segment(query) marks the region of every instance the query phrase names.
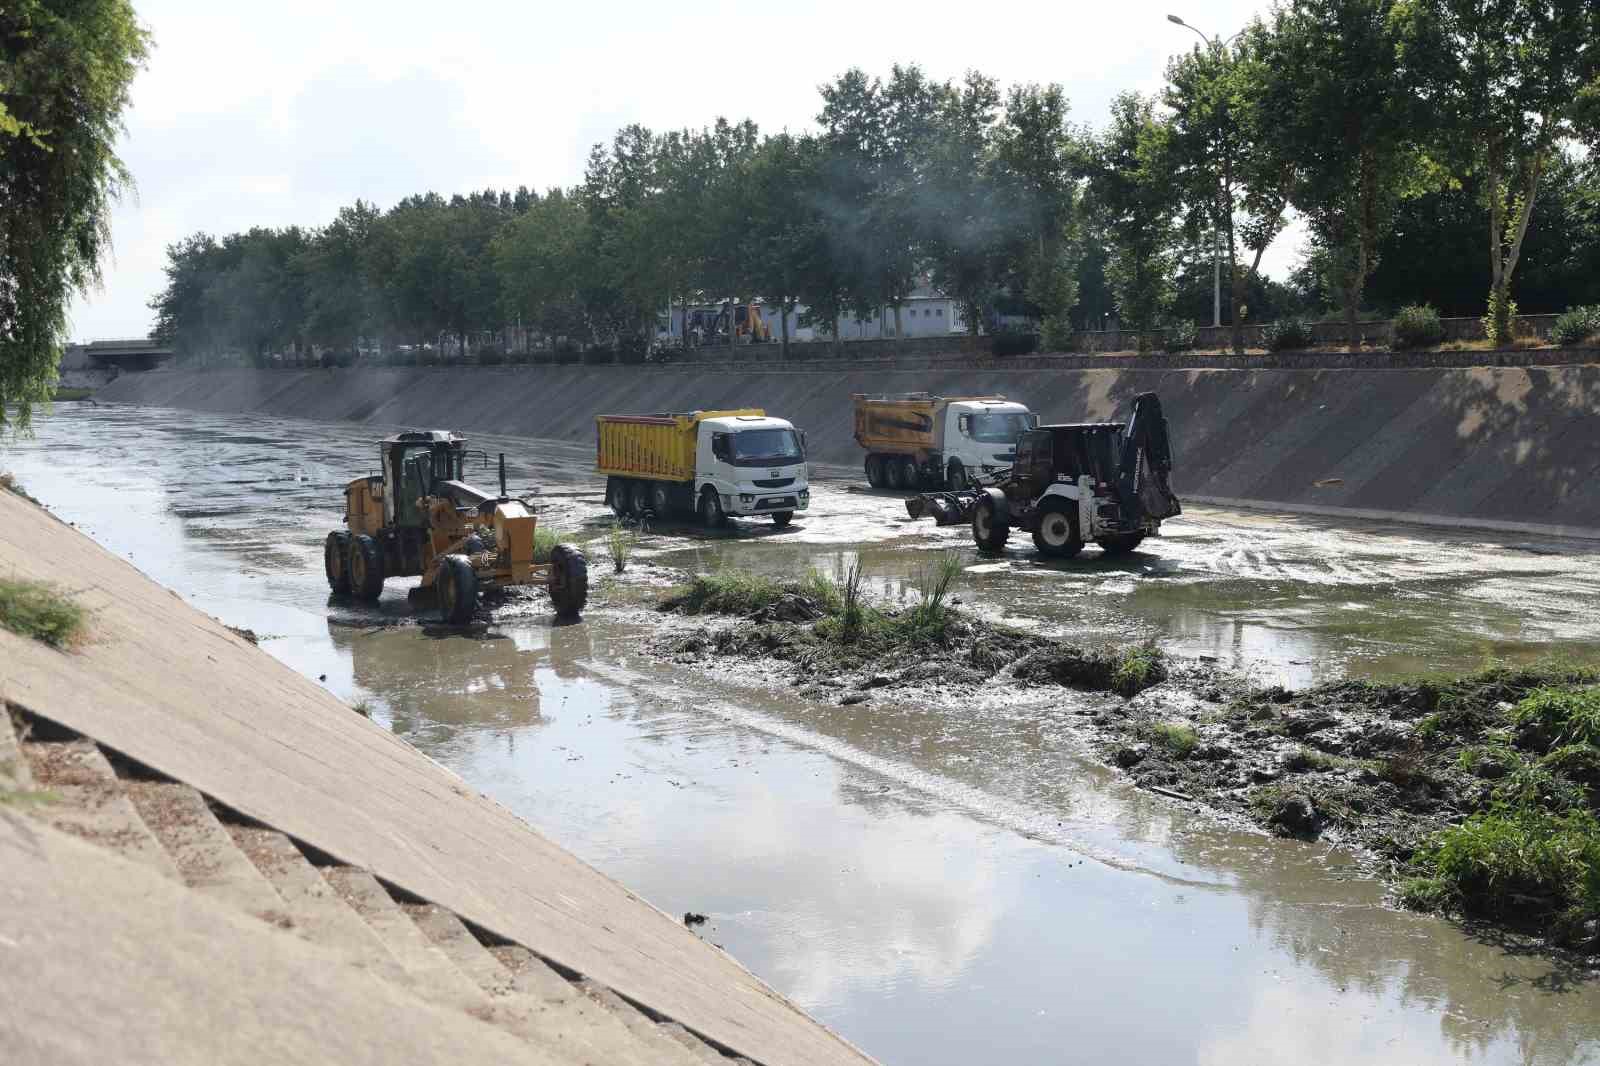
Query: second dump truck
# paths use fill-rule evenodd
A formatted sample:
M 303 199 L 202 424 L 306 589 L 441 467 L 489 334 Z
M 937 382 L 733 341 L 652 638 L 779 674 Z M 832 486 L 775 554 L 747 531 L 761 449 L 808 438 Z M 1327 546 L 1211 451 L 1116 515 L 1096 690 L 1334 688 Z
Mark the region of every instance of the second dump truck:
M 641 415 L 598 415 L 596 471 L 606 477 L 606 502 L 620 518 L 694 516 L 710 527 L 724 525 L 729 517 L 769 516 L 779 528 L 789 525 L 795 513 L 807 509 L 810 499 L 804 434 L 784 419 L 767 416 L 762 408 Z
M 945 397 L 919 392 L 881 395 L 854 394 L 854 439 L 866 451 L 865 470 L 869 484 L 875 488 L 914 490 L 929 488 L 966 489 L 979 477 L 1010 468 L 1015 460 L 1015 442 L 1021 434 L 1037 425 L 1037 419 L 1024 404 L 1007 400 L 1004 396 Z

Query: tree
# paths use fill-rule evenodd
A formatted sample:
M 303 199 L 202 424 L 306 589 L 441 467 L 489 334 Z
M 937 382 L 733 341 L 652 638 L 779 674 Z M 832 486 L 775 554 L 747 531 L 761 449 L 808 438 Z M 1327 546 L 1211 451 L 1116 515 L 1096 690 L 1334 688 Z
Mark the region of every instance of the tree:
M 1242 354 L 1245 293 L 1256 281 L 1264 252 L 1282 229 L 1294 186 L 1295 168 L 1283 149 L 1277 128 L 1279 118 L 1265 89 L 1269 75 L 1261 54 L 1269 37 L 1258 22 L 1235 47 L 1216 40 L 1170 62 L 1161 99 L 1169 111 L 1170 138 L 1167 149 L 1176 188 L 1189 208 L 1187 226 L 1192 243 L 1210 237 L 1214 256 L 1225 240 L 1232 347 Z M 1250 256 L 1249 267 L 1240 269 L 1239 248 Z
M 814 139 L 782 133 L 766 139 L 744 166 L 740 185 L 747 230 L 745 244 L 749 266 L 749 276 L 756 292 L 778 309 L 782 360 L 789 357 L 789 314 L 797 306 L 802 277 L 812 256 L 816 255 L 823 222 L 809 194 L 815 182 L 815 171 L 821 147 Z
M 995 136 L 997 201 L 999 210 L 995 222 L 1003 234 L 1000 241 L 1013 282 L 1012 290 L 1023 297 L 1031 313 L 1059 331 L 1078 298 L 1076 260 L 1081 236 L 1079 200 L 1079 173 L 1084 167 L 1083 151 L 1068 125 L 1069 104 L 1061 86 L 1016 85 L 1008 92 L 1002 122 Z
M 921 200 L 923 215 L 918 227 L 934 285 L 961 305 L 970 332 L 976 336 L 985 311 L 992 307 L 1005 267 L 1005 239 L 1008 219 L 1003 219 L 996 174 L 1002 164 L 994 145 L 1001 98 L 994 79 L 970 71 L 961 86 L 945 95 L 936 114 L 934 134 L 922 150 L 925 158 L 925 186 Z
M 98 283 L 100 263 L 110 244 L 109 211 L 131 178 L 114 151 L 132 79 L 145 62 L 149 41 L 128 0 L 79 0 L 71 4 L 52 4 L 37 0 L 12 0 L 0 9 L 0 428 L 7 426 L 7 410 L 14 405 L 16 428 L 27 431 L 34 404 L 49 400 L 66 337 L 68 304 L 74 292 L 85 292 Z
M 581 203 L 558 189 L 553 189 L 505 227 L 492 243 L 492 254 L 501 285 L 502 308 L 507 316 L 516 316 L 552 340 L 590 334 L 580 293 L 583 254 L 588 244 L 588 217 Z
M 1275 10 L 1270 33 L 1256 34 L 1265 85 L 1262 106 L 1275 118 L 1285 157 L 1294 161 L 1293 201 L 1310 226 L 1313 249 L 1327 288 L 1336 294 L 1345 320 L 1350 350 L 1359 349 L 1358 315 L 1366 281 L 1376 266 L 1379 247 L 1414 160 L 1413 139 L 1418 119 L 1391 12 L 1392 0 L 1295 0 Z
M 314 344 L 341 350 L 354 349 L 360 337 L 375 337 L 381 329 L 381 304 L 369 270 L 375 236 L 382 217 L 375 206 L 358 199 L 353 206 L 341 208 L 333 222 L 312 237 L 301 264 L 306 286 L 306 308 L 305 335 Z
M 1104 273 L 1117 300 L 1119 320 L 1139 331 L 1141 348 L 1147 332 L 1160 326 L 1171 304 L 1175 252 L 1179 236 L 1176 223 L 1178 200 L 1171 181 L 1173 172 L 1167 155 L 1171 130 L 1155 118 L 1154 101 L 1134 93 L 1122 93 L 1113 100 L 1111 126 L 1092 146 L 1088 167 L 1090 208 L 1111 246 Z
M 1487 324 L 1491 339 L 1509 339 L 1514 308 L 1510 291 L 1546 173 L 1563 147 L 1574 141 L 1600 139 L 1600 7 L 1592 0 L 1400 0 L 1394 20 L 1406 60 L 1417 72 L 1414 87 L 1422 98 L 1436 134 L 1428 148 L 1435 161 L 1458 176 L 1478 175 L 1487 209 L 1490 286 Z

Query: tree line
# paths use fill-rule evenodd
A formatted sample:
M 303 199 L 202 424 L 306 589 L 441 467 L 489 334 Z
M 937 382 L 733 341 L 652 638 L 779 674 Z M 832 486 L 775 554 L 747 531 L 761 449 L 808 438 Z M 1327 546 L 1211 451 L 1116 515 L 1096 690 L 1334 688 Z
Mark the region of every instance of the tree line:
M 185 355 L 355 349 L 364 338 L 410 343 L 519 325 L 555 342 L 641 352 L 665 307 L 759 299 L 780 314 L 783 343 L 794 308 L 837 343 L 845 319 L 890 314 L 898 337 L 902 304 L 925 282 L 958 302 L 971 329 L 1002 314 L 1037 320 L 1049 346 L 1114 314 L 1123 328 L 1148 331 L 1209 312 L 1213 259 L 1219 259 L 1233 346 L 1242 350 L 1242 324 L 1315 309 L 1334 309 L 1353 327 L 1364 310 L 1427 300 L 1452 313 L 1483 314 L 1491 339 L 1508 338 L 1519 292 L 1544 311 L 1600 297 L 1600 184 L 1591 150 L 1600 138 L 1600 6 L 1585 0 L 1288 0 L 1229 40 L 1210 39 L 1171 60 L 1158 93 L 1118 95 L 1104 128 L 1074 127 L 1061 85 L 1002 87 L 982 73 L 942 82 L 909 64 L 878 78 L 854 68 L 822 87 L 816 133 L 762 133 L 749 120 L 660 133 L 629 125 L 590 153 L 583 181 L 572 189 L 413 196 L 384 211 L 359 200 L 322 228 L 255 229 L 219 239 L 200 233 L 170 247 L 166 288 L 153 301 L 157 336 Z M 1302 267 L 1286 280 L 1263 277 L 1262 257 L 1295 215 L 1310 233 Z

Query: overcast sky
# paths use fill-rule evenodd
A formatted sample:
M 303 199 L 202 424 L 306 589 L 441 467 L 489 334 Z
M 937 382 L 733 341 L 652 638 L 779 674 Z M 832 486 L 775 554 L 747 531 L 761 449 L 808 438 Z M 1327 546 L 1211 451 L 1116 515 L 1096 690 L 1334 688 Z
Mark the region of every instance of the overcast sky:
M 1167 57 L 1198 42 L 1194 34 L 1165 20 L 1171 10 L 1210 33 L 1231 34 L 1267 6 L 1264 0 L 1137 0 L 980 5 L 931 2 L 904 4 L 794 0 L 782 5 L 612 3 L 412 2 L 405 0 L 296 0 L 238 5 L 207 0 L 134 0 L 155 41 L 148 68 L 135 83 L 122 153 L 138 184 L 114 215 L 114 261 L 107 264 L 104 289 L 75 305 L 71 331 L 78 340 L 143 335 L 151 323 L 147 302 L 161 288 L 165 245 L 199 230 L 221 235 L 255 225 L 320 225 L 358 196 L 384 207 L 413 192 L 569 185 L 579 180 L 589 147 L 631 121 L 656 129 L 705 125 L 720 116 L 753 118 L 764 130 L 811 128 L 819 105 L 817 87 L 853 65 L 884 75 L 894 62 L 914 62 L 939 79 L 978 69 L 1006 83 L 1059 81 L 1072 99 L 1075 123 L 1103 124 L 1112 95 L 1124 89 L 1157 90 Z M 1279 275 L 1292 260 L 1299 240 L 1289 233 L 1268 253 L 1267 269 Z

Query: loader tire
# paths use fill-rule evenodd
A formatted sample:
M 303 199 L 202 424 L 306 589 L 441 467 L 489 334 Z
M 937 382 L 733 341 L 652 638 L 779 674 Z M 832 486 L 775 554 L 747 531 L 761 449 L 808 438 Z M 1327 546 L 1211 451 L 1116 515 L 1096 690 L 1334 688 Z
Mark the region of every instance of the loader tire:
M 1058 498 L 1048 499 L 1040 508 L 1039 524 L 1033 535 L 1034 545 L 1041 554 L 1051 558 L 1072 558 L 1079 554 L 1083 546 L 1083 542 L 1079 534 L 1077 516 L 1072 505 Z
M 972 515 L 972 532 L 974 541 L 980 551 L 987 553 L 998 553 L 1002 551 L 1009 537 L 1010 527 L 1008 522 L 996 515 L 995 503 L 987 497 L 982 497 L 975 504 Z
M 884 487 L 884 463 L 880 455 L 872 454 L 866 457 L 865 464 L 865 471 L 869 486 L 875 489 Z
M 1103 537 L 1096 542 L 1107 556 L 1116 556 L 1130 553 L 1139 547 L 1146 535 L 1142 533 Z
M 478 600 L 478 581 L 469 559 L 464 555 L 453 554 L 440 557 L 435 583 L 441 612 L 444 622 L 453 625 L 465 625 L 471 621 L 475 613 Z
M 348 562 L 349 558 L 349 533 L 342 531 L 334 531 L 329 534 L 325 542 L 325 570 L 330 589 L 336 595 L 348 595 L 351 590 Z
M 548 590 L 558 618 L 575 620 L 579 618 L 587 600 L 588 590 L 587 560 L 582 551 L 569 544 L 556 544 L 551 554 Z
M 946 476 L 946 487 L 949 491 L 956 492 L 964 491 L 970 487 L 970 482 L 963 463 L 958 459 L 951 459 L 948 465 Z
M 383 555 L 380 547 L 374 538 L 364 534 L 351 537 L 348 558 L 348 580 L 351 592 L 360 600 L 374 602 L 380 598 L 385 578 Z

